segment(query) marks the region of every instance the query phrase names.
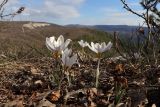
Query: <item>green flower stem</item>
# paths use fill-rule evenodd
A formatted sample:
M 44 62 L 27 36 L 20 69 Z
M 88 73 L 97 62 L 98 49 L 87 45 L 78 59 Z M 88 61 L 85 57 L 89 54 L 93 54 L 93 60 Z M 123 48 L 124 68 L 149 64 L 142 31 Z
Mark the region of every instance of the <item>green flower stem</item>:
M 96 89 L 98 87 L 99 83 L 99 77 L 100 73 L 99 69 L 100 63 L 100 56 L 98 59 L 97 71 L 96 74 Z
M 56 51 L 53 53 L 53 57 L 55 60 L 55 67 L 58 68 L 59 66 L 59 62 L 60 58 L 59 60 L 60 52 Z
M 65 69 L 68 74 L 66 75 L 67 77 L 69 87 L 70 85 L 71 87 L 71 76 L 69 71 L 70 69 L 71 68 L 67 67 Z
M 62 71 L 61 69 L 61 75 L 59 85 L 59 90 L 61 88 L 61 84 L 64 78 L 65 70 L 66 70 L 66 66 L 63 66 L 62 70 L 63 69 Z
M 70 74 L 68 74 L 67 77 L 68 81 L 68 85 L 71 86 Z
M 85 51 L 83 46 L 82 49 L 82 53 L 85 54 Z

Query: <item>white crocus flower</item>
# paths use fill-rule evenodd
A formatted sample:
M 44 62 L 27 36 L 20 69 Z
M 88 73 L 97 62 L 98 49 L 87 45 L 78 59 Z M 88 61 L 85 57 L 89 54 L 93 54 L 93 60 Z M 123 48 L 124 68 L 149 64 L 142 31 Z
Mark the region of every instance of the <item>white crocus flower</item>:
M 78 40 L 79 45 L 83 48 L 89 45 L 87 44 L 89 43 L 82 41 L 84 40 L 80 40 L 79 42 Z
M 62 59 L 61 57 L 63 64 L 64 70 L 64 74 L 65 72 L 68 80 L 69 86 L 71 85 L 71 81 L 70 78 L 71 74 L 70 73 L 72 72 L 67 71 L 71 69 L 69 68 L 71 68 L 73 64 L 78 63 L 77 60 L 77 54 L 71 55 L 72 54 L 72 50 L 67 48 L 62 52 Z
M 98 54 L 98 53 L 102 53 L 108 50 L 110 50 L 113 44 L 110 42 L 106 45 L 106 43 L 104 42 L 100 44 L 98 43 L 93 43 L 92 41 L 90 46 L 88 43 L 88 47 L 93 51 Z
M 77 54 L 75 54 L 71 56 L 72 50 L 67 48 L 62 52 L 62 61 L 64 66 L 71 68 L 73 64 L 78 63 L 77 60 Z
M 81 60 L 85 60 L 83 59 L 87 56 L 86 55 L 84 48 L 89 45 L 87 44 L 89 43 L 82 41 L 84 40 L 82 40 L 78 41 L 79 44 L 82 48 L 81 52 L 78 52 L 78 54 Z
M 64 39 L 63 35 L 60 35 L 57 40 L 56 40 L 54 36 L 48 38 L 47 36 L 46 41 L 46 45 L 48 49 L 54 52 L 56 51 L 61 52 L 66 48 L 67 48 L 67 47 L 71 41 L 71 39 L 67 39 L 65 42 Z
M 98 83 L 99 79 L 100 71 L 99 72 L 100 63 L 101 53 L 106 52 L 104 51 L 110 50 L 113 44 L 110 42 L 106 45 L 106 43 L 104 42 L 100 44 L 98 43 L 94 43 L 92 41 L 90 46 L 88 43 L 88 47 L 93 51 L 96 53 L 97 53 L 98 57 L 98 62 L 96 76 L 96 83 L 95 84 L 97 89 L 98 85 L 99 81 Z

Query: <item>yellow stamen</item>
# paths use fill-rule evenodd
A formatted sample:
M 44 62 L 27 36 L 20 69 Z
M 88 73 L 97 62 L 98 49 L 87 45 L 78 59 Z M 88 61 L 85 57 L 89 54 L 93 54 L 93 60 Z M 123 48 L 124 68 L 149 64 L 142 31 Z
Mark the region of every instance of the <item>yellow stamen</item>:
M 58 59 L 60 56 L 60 52 L 59 51 L 55 51 L 53 54 L 53 58 L 56 59 Z

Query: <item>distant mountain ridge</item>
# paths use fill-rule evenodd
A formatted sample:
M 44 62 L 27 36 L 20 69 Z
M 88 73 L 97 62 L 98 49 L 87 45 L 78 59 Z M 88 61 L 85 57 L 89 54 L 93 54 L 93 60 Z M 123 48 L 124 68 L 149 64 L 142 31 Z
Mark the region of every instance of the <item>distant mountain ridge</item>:
M 136 31 L 139 27 L 139 26 L 124 25 L 83 25 L 75 24 L 71 24 L 69 25 L 65 25 L 69 27 L 80 28 L 88 28 L 95 29 L 108 32 L 114 32 L 127 33 L 131 33 Z M 145 27 L 142 28 L 146 31 L 148 29 Z

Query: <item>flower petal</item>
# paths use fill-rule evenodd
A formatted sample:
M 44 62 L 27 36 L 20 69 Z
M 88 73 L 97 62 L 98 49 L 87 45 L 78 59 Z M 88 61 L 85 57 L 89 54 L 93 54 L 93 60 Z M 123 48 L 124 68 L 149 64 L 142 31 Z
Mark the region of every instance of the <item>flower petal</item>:
M 70 39 L 68 39 L 65 41 L 66 42 L 62 44 L 60 48 L 61 50 L 62 51 L 66 49 L 69 44 L 72 40 Z
M 99 43 L 96 43 L 94 46 L 97 51 L 100 52 L 101 52 L 101 47 Z
M 57 40 L 57 46 L 62 46 L 60 45 L 64 44 L 64 39 L 63 35 L 60 35 Z
M 70 58 L 68 59 L 67 66 L 71 67 L 73 64 L 77 63 L 77 54 L 75 54 Z
M 81 41 L 78 41 L 79 45 L 84 48 L 85 47 L 87 46 L 87 42 L 82 41 L 84 40 L 79 40 Z
M 66 56 L 63 52 L 62 55 L 61 59 L 64 66 L 65 64 L 66 66 Z
M 88 47 L 93 51 L 97 53 L 99 52 L 95 49 L 95 45 L 92 41 L 91 43 L 91 47 L 88 43 Z
M 106 43 L 104 42 L 103 43 L 102 42 L 100 46 L 101 50 L 101 53 L 105 51 L 107 50 L 105 50 L 106 48 Z
M 54 36 L 53 36 L 49 38 L 51 43 L 54 43 L 56 41 Z
M 55 51 L 57 49 L 55 47 L 51 42 L 50 38 L 46 38 L 46 47 L 51 51 Z
M 83 47 L 83 40 L 79 40 L 81 41 L 78 41 L 79 45 Z
M 88 42 L 83 43 L 85 44 L 85 48 L 87 46 Z
M 74 64 L 77 63 L 77 54 L 75 54 L 71 57 L 70 57 L 72 50 L 67 48 L 68 49 L 65 49 L 62 53 L 62 58 L 61 59 L 63 63 L 63 65 L 70 67 Z
M 65 48 L 67 48 L 67 47 L 70 43 L 72 40 L 71 39 L 67 39 L 64 44 L 65 44 Z
M 62 54 L 65 54 L 66 56 L 70 56 L 72 52 L 72 50 L 67 48 L 63 51 L 62 50 Z
M 105 52 L 107 50 L 110 50 L 113 44 L 112 42 L 109 42 L 105 48 Z

